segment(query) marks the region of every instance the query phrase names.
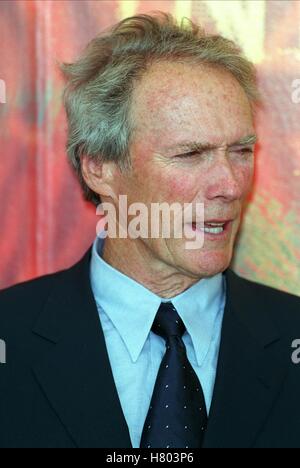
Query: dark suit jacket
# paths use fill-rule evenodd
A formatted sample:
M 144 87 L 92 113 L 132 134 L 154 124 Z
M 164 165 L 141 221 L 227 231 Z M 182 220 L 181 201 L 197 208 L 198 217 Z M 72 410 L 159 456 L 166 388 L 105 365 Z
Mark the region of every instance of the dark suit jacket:
M 109 362 L 106 346 L 89 280 L 89 264 L 91 251 L 89 250 L 81 261 L 70 269 L 9 288 L 0 293 L 0 336 L 7 344 L 7 363 L 0 366 L 0 447 L 82 447 L 131 448 L 128 429 L 122 411 Z M 216 381 L 204 447 L 300 447 L 300 366 L 292 362 L 292 341 L 300 337 L 300 299 L 264 286 L 250 282 L 226 270 L 227 295 Z

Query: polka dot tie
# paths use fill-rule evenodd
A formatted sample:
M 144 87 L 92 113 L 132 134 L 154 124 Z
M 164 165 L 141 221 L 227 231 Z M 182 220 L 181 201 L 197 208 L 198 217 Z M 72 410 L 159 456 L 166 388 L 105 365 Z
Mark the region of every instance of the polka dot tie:
M 166 352 L 159 370 L 152 397 L 148 414 L 145 423 L 140 444 L 140 448 L 201 448 L 207 423 L 207 414 L 204 396 L 200 382 L 187 357 L 186 350 L 182 337 L 185 331 L 185 326 L 171 302 L 161 304 L 151 331 L 166 339 Z

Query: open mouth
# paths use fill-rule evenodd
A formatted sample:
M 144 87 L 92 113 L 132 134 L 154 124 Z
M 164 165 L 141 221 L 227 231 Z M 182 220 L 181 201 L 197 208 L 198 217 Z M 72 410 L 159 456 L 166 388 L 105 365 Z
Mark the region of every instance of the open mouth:
M 219 222 L 204 222 L 204 226 L 202 223 L 198 224 L 195 222 L 192 223 L 192 227 L 193 231 L 199 230 L 207 234 L 218 235 L 222 234 L 227 228 L 232 221 L 230 219 L 229 221 Z

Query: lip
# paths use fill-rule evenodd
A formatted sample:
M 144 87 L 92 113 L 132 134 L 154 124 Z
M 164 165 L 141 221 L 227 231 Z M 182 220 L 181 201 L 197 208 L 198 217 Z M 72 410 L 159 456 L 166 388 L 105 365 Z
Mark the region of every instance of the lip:
M 224 229 L 221 233 L 217 234 L 213 234 L 205 232 L 199 229 L 195 226 L 195 223 L 190 223 L 189 226 L 192 230 L 194 232 L 198 231 L 202 235 L 203 235 L 205 240 L 210 241 L 225 241 L 229 239 L 232 231 L 233 219 L 227 220 L 213 219 L 215 220 L 205 220 L 205 223 L 224 223 Z
M 234 220 L 232 218 L 222 219 L 218 219 L 216 218 L 214 219 L 205 220 L 204 223 L 226 223 Z

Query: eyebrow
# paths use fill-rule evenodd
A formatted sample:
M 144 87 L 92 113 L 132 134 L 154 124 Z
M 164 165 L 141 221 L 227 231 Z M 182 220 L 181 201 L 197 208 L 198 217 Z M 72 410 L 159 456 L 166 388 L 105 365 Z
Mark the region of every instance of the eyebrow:
M 191 142 L 185 141 L 187 142 L 182 142 L 171 147 L 166 148 L 166 150 L 186 151 L 190 152 L 197 151 L 201 152 L 216 149 L 220 146 L 206 142 Z M 252 135 L 247 135 L 236 141 L 231 142 L 227 147 L 239 146 L 250 145 L 254 145 L 257 141 L 257 135 L 251 134 Z

